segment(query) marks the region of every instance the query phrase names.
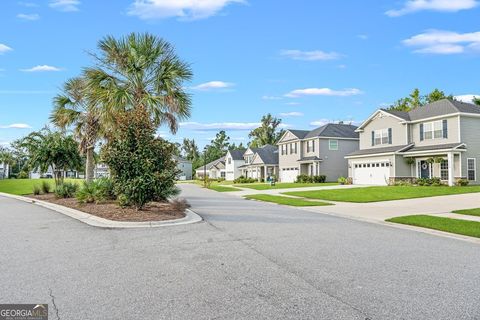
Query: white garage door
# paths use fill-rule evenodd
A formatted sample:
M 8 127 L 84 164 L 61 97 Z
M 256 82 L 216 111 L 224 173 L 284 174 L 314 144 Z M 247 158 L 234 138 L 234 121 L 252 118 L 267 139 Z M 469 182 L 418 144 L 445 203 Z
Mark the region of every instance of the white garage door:
M 298 168 L 282 168 L 280 172 L 280 178 L 281 182 L 295 182 L 299 173 L 299 172 Z
M 389 161 L 381 161 L 377 162 L 355 163 L 353 166 L 353 184 L 374 185 L 388 185 L 390 174 L 390 165 Z

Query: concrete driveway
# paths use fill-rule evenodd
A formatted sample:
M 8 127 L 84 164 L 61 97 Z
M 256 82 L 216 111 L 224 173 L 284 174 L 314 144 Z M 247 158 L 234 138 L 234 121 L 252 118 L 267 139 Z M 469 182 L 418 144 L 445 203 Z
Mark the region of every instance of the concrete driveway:
M 0 197 L 0 303 L 49 303 L 52 319 L 400 319 L 478 319 L 480 315 L 478 300 L 480 293 L 480 248 L 477 244 L 285 207 L 245 200 L 190 185 L 182 185 L 183 196 L 190 200 L 193 210 L 205 217 L 205 222 L 192 225 L 144 230 L 120 230 L 98 229 L 40 207 Z

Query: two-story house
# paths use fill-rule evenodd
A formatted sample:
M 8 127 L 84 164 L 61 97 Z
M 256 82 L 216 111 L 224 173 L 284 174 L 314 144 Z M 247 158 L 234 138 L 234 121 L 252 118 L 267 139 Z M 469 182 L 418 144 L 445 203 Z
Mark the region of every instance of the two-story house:
M 229 150 L 226 155 L 225 162 L 225 169 L 226 175 L 225 177 L 227 181 L 232 181 L 240 177 L 242 174 L 241 166 L 245 165 L 245 160 L 243 156 L 246 150 L 244 149 L 237 149 L 235 150 Z
M 356 131 L 357 127 L 350 124 L 337 123 L 339 124 L 330 123 L 310 131 L 302 130 L 287 130 L 278 142 L 279 150 L 279 179 L 283 182 L 294 182 L 299 174 L 305 174 L 310 176 L 323 175 L 327 176 L 327 181 L 335 181 L 342 176 L 347 176 L 347 161 L 344 157 L 348 154 L 358 149 L 359 143 L 359 136 Z
M 195 170 L 195 174 L 197 178 L 204 178 L 205 174 L 208 178 L 213 179 L 221 179 L 226 177 L 225 162 L 225 156 L 222 157 L 211 162 L 205 165 L 200 167 Z
M 347 155 L 349 175 L 354 184 L 379 185 L 387 185 L 399 180 L 411 180 L 417 178 L 426 178 L 439 177 L 445 184 L 454 185 L 456 180 L 462 178 L 467 179 L 473 184 L 478 184 L 477 173 L 478 168 L 477 159 L 480 155 L 480 107 L 472 104 L 444 99 L 407 112 L 380 109 L 373 113 L 357 130 L 360 135 L 360 149 Z
M 249 148 L 244 152 L 243 156 L 245 164 L 240 166 L 242 176 L 259 180 L 260 181 L 265 181 L 266 179 L 274 177 L 278 178 L 278 171 L 279 157 L 278 146 L 266 145 L 259 148 Z

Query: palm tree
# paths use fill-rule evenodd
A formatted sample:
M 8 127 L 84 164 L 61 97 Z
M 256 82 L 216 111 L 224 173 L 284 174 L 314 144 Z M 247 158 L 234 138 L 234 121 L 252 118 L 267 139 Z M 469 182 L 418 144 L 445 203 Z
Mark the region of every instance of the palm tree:
M 89 98 L 86 85 L 86 79 L 78 77 L 69 80 L 64 84 L 63 93 L 58 95 L 54 99 L 54 108 L 50 117 L 51 122 L 60 128 L 65 129 L 72 126 L 75 137 L 79 142 L 80 152 L 86 155 L 86 181 L 88 182 L 94 179 L 94 169 L 95 165 L 94 152 L 95 146 L 100 136 L 102 123 L 101 114 L 101 109 L 96 107 Z
M 192 76 L 191 68 L 176 55 L 173 47 L 164 40 L 148 33 L 142 34 L 133 33 L 125 37 L 118 39 L 108 36 L 98 42 L 98 46 L 100 53 L 94 56 L 98 62 L 95 67 L 85 69 L 84 74 L 88 82 L 88 89 L 96 104 L 101 105 L 110 116 L 126 111 L 138 108 L 146 108 L 155 126 L 166 124 L 172 133 L 176 133 L 179 121 L 190 116 L 191 101 L 190 95 L 185 92 L 184 82 L 190 80 Z

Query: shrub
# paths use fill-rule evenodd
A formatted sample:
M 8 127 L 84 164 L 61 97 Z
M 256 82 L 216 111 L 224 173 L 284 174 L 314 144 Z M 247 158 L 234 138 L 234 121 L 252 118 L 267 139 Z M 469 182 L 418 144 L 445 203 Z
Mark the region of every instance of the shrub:
M 338 179 L 338 183 L 343 185 L 347 184 L 347 180 L 348 182 L 347 178 L 343 177 L 339 177 Z
M 456 181 L 456 185 L 459 186 L 467 186 L 469 183 L 470 182 L 466 179 L 459 179 Z
M 233 183 L 238 184 L 249 183 L 253 183 L 257 182 L 257 180 L 252 178 L 247 178 L 243 176 L 241 176 L 233 181 L 235 182 Z
M 17 178 L 20 179 L 28 179 L 29 177 L 29 176 L 28 172 L 24 171 L 20 171 L 22 172 L 18 173 Z
M 442 184 L 441 179 L 437 177 L 432 178 L 430 180 L 430 184 L 434 186 L 441 186 Z
M 46 194 L 49 194 L 50 193 L 52 188 L 51 187 L 50 183 L 47 181 L 42 181 L 41 188 L 42 192 Z
M 325 175 L 311 176 L 304 174 L 300 174 L 302 175 L 297 176 L 297 180 L 294 182 L 299 183 L 323 183 L 326 181 L 326 177 Z
M 70 198 L 74 197 L 78 189 L 78 185 L 74 183 L 66 182 L 64 182 L 64 183 L 57 186 L 55 190 L 55 196 L 58 198 Z
M 126 205 L 132 205 L 137 209 L 141 209 L 150 201 L 165 201 L 169 198 L 179 193 L 179 189 L 174 185 L 179 171 L 176 166 L 176 162 L 173 158 L 174 150 L 174 145 L 160 138 L 155 137 L 156 129 L 152 122 L 150 117 L 145 108 L 139 107 L 116 115 L 117 128 L 116 135 L 102 149 L 102 157 L 110 169 L 115 194 L 122 195 L 121 204 Z
M 38 185 L 34 185 L 33 188 L 33 194 L 36 195 L 40 195 L 41 191 L 40 187 Z

